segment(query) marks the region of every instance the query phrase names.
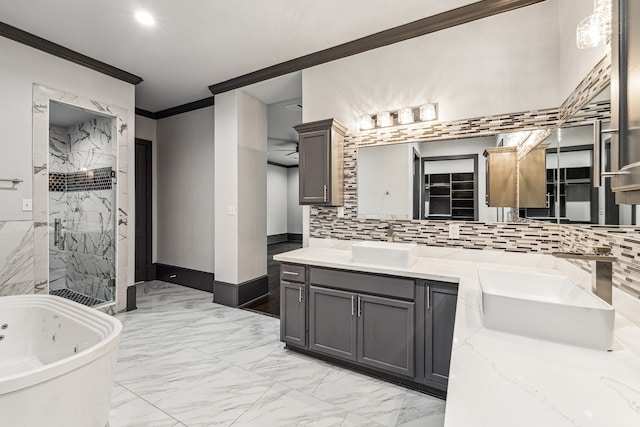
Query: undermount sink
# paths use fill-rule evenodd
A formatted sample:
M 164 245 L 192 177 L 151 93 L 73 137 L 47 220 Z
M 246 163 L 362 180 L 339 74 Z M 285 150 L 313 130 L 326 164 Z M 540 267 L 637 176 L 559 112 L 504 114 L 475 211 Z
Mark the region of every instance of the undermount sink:
M 522 335 L 602 350 L 610 350 L 612 346 L 615 311 L 613 307 L 591 293 L 583 289 L 566 276 L 501 270 L 479 269 L 479 277 L 482 293 L 483 323 L 487 328 Z
M 389 266 L 404 267 L 411 267 L 417 260 L 416 253 L 417 249 L 417 245 L 412 243 L 402 243 L 371 241 L 364 241 L 352 245 L 352 260 L 356 262 Z

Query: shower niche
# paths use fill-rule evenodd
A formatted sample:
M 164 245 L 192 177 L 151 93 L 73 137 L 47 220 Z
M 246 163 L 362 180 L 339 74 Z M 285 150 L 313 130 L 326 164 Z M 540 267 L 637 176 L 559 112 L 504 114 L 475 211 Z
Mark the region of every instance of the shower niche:
M 117 151 L 117 119 L 112 116 L 104 115 L 60 102 L 50 101 L 49 106 L 48 183 L 49 293 L 67 298 L 89 306 L 96 307 L 114 302 L 116 290 L 117 193 L 116 189 Z

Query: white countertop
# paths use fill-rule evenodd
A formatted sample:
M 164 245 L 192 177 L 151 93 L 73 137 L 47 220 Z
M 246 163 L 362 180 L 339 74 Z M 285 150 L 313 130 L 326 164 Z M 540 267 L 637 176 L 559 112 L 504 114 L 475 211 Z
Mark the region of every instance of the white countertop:
M 315 242 L 315 246 L 273 256 L 278 261 L 442 281 L 459 282 L 459 288 L 444 427 L 520 426 L 553 427 L 557 426 L 640 427 L 640 327 L 616 313 L 615 339 L 613 352 L 604 352 L 509 334 L 487 329 L 483 326 L 480 308 L 481 303 L 478 267 L 490 265 L 513 270 L 575 275 L 572 279 L 580 282 L 585 277 L 567 267 L 569 263 L 544 255 L 428 247 L 420 246 L 418 261 L 410 268 L 387 267 L 352 262 L 349 243 L 343 241 L 337 249 L 335 244 Z

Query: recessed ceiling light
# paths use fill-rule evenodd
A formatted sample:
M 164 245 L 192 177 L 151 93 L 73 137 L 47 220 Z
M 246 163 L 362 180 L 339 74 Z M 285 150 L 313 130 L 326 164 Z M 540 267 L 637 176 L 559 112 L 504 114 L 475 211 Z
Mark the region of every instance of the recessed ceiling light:
M 146 26 L 151 26 L 155 24 L 155 21 L 153 17 L 149 12 L 140 10 L 142 11 L 135 12 L 135 17 L 137 21 Z

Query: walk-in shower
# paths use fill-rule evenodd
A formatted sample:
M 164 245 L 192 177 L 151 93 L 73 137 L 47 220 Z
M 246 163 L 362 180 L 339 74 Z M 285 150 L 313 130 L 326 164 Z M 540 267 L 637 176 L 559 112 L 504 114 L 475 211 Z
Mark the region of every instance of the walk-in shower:
M 49 242 L 49 293 L 71 299 L 89 306 L 96 306 L 115 301 L 116 221 L 116 180 L 117 160 L 116 119 L 68 105 L 51 101 L 49 112 L 49 151 L 48 162 L 49 184 L 48 212 Z

